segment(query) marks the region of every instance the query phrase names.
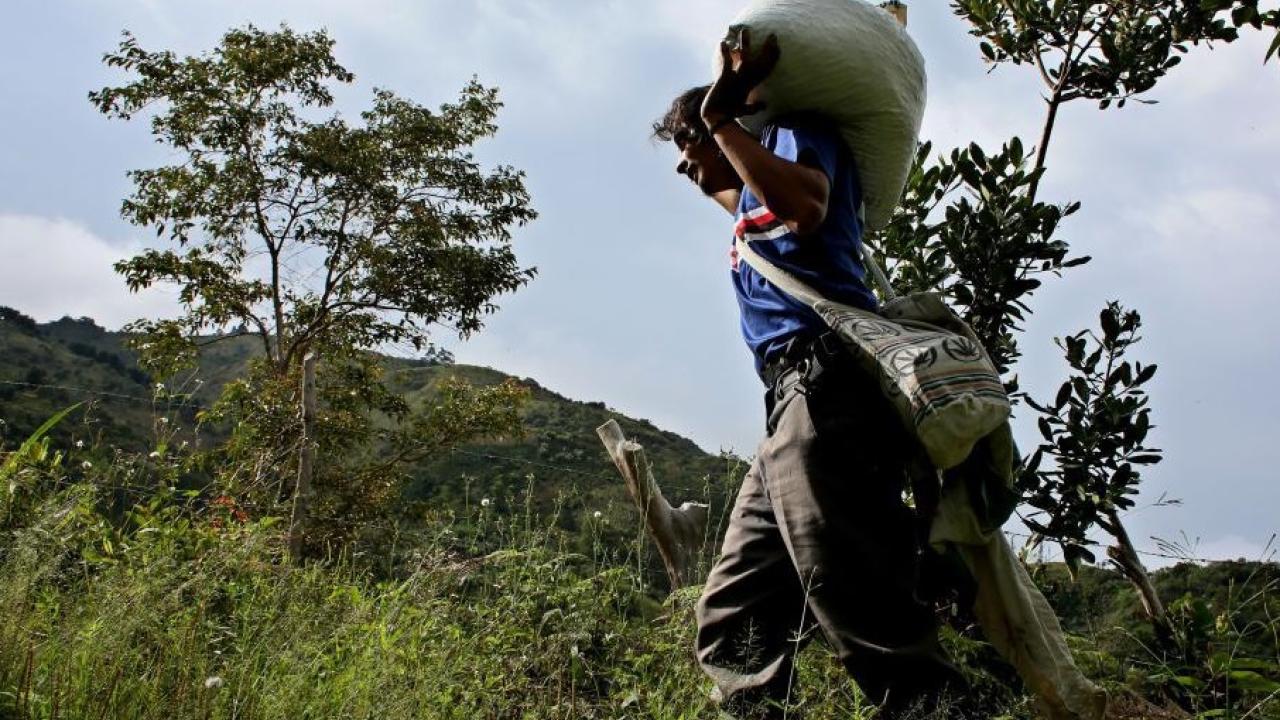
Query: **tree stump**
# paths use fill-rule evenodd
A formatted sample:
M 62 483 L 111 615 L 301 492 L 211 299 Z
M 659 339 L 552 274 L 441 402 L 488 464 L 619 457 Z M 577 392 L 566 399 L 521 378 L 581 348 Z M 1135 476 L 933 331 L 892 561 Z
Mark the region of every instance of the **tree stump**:
M 697 560 L 699 551 L 704 544 L 709 508 L 707 504 L 687 502 L 674 509 L 663 495 L 654 478 L 642 446 L 626 439 L 617 422 L 611 419 L 597 429 L 597 433 L 624 479 L 631 495 L 641 513 L 642 521 L 657 547 L 665 567 L 673 591 L 685 586 L 701 582 Z

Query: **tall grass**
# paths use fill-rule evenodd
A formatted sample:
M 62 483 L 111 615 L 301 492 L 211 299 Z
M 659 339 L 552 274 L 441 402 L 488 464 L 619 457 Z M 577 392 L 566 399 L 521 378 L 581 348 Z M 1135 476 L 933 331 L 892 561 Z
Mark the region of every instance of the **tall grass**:
M 10 469 L 22 510 L 4 518 L 0 547 L 0 718 L 467 718 L 626 718 L 666 720 L 716 717 L 707 682 L 692 658 L 694 587 L 661 600 L 646 583 L 651 569 L 603 541 L 609 522 L 603 514 L 571 538 L 529 508 L 503 515 L 477 502 L 462 517 L 440 516 L 413 529 L 353 542 L 299 568 L 284 562 L 278 518 L 247 521 L 232 508 L 174 489 L 173 471 L 155 461 L 71 462 L 58 452 L 16 458 Z M 825 654 L 808 652 L 799 670 L 804 691 L 794 704 L 825 716 L 864 717 L 856 692 Z
M 617 540 L 634 532 L 619 526 L 627 514 L 606 506 L 569 533 L 534 512 L 528 496 L 468 504 L 461 514 L 430 516 L 414 524 L 370 528 L 300 568 L 284 561 L 279 520 L 268 514 L 249 519 L 233 505 L 178 488 L 181 459 L 112 456 L 94 448 L 60 451 L 37 437 L 0 462 L 0 488 L 9 492 L 0 525 L 0 720 L 48 719 L 379 718 L 574 720 L 593 718 L 676 720 L 717 717 L 708 682 L 692 657 L 696 587 L 669 595 L 655 590 L 641 535 L 621 552 Z M 800 655 L 787 717 L 870 720 L 876 716 L 820 642 Z M 985 643 L 947 630 L 945 640 L 974 683 L 974 696 L 966 699 L 987 718 L 1031 718 L 1030 705 Z M 1081 656 L 1096 676 L 1158 694 L 1161 685 L 1150 670 L 1134 684 L 1133 664 L 1077 639 Z M 1226 712 L 1201 717 L 1276 718 L 1258 693 L 1227 703 Z M 716 495 L 728 497 L 737 476 L 731 471 Z M 1255 666 L 1244 663 L 1225 672 L 1242 672 Z

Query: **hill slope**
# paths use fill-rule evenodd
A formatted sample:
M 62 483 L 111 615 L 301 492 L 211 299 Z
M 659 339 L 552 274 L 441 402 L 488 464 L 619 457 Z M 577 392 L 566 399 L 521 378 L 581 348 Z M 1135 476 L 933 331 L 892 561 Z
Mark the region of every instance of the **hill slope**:
M 472 444 L 449 456 L 412 468 L 407 498 L 452 506 L 486 496 L 501 504 L 521 496 L 531 486 L 542 510 L 568 495 L 572 506 L 602 508 L 612 504 L 630 508 L 621 480 L 595 434 L 595 427 L 615 418 L 628 436 L 644 445 L 656 475 L 672 499 L 705 498 L 709 487 L 722 487 L 727 460 L 704 452 L 688 439 L 612 411 L 602 403 L 574 401 L 539 385 L 532 379 L 520 379 L 533 395 L 523 417 L 529 433 L 524 440 L 499 444 Z M 80 401 L 93 401 L 77 418 L 89 422 L 104 443 L 135 450 L 147 449 L 155 413 L 153 380 L 137 368 L 135 355 L 125 346 L 123 334 L 105 330 L 86 317 L 39 324 L 10 308 L 0 308 L 0 437 L 11 443 L 19 441 L 57 411 Z M 414 403 L 423 400 L 433 385 L 446 377 L 457 376 L 478 385 L 497 384 L 512 378 L 498 371 L 475 366 L 435 364 L 387 356 L 387 383 Z M 249 338 L 232 338 L 205 348 L 197 374 L 185 382 L 197 404 L 212 404 L 224 383 L 238 376 L 259 349 Z M 83 425 L 68 423 L 58 429 L 54 439 L 66 439 L 73 431 L 83 436 Z M 177 415 L 193 423 L 195 408 L 185 407 Z

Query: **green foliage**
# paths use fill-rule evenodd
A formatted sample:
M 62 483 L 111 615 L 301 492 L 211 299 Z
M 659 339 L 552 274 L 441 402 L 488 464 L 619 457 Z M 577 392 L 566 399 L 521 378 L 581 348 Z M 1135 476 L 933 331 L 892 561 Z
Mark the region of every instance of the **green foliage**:
M 135 192 L 122 204 L 124 218 L 167 237 L 175 249 L 148 251 L 116 266 L 134 291 L 160 282 L 178 284 L 185 314 L 176 321 L 144 322 L 135 329 L 164 337 L 192 339 L 206 329 L 238 325 L 255 330 L 281 373 L 298 360 L 306 347 L 335 345 L 365 348 L 392 341 L 426 347 L 431 323 L 450 323 L 462 336 L 478 330 L 495 294 L 516 290 L 533 276 L 519 268 L 510 247 L 510 227 L 534 219 L 520 173 L 506 166 L 484 173 L 470 153 L 470 145 L 496 132 L 497 92 L 472 82 L 456 101 L 434 111 L 380 89 L 356 126 L 337 116 L 313 121 L 311 112 L 332 104 L 331 85 L 354 79 L 332 56 L 333 41 L 324 33 L 264 32 L 250 26 L 229 31 L 211 54 L 188 58 L 144 50 L 130 33 L 104 61 L 135 76 L 132 82 L 90 93 L 92 104 L 109 117 L 127 120 L 147 110 L 155 138 L 181 155 L 176 164 L 131 172 Z M 306 268 L 323 274 L 323 281 L 310 284 L 285 278 Z M 266 254 L 268 272 L 256 274 L 248 262 L 259 253 Z
M 1170 617 L 1174 627 L 1180 656 L 1157 667 L 1148 679 L 1201 717 L 1230 716 L 1229 712 L 1214 713 L 1214 711 L 1248 710 L 1260 702 L 1280 694 L 1280 661 L 1276 658 L 1249 657 L 1239 652 L 1239 643 L 1245 634 L 1272 631 L 1276 628 L 1265 625 L 1239 625 L 1237 612 L 1230 606 L 1219 612 L 1202 597 L 1186 594 L 1170 605 Z M 1260 593 L 1264 599 L 1268 590 L 1273 596 L 1277 589 L 1274 583 Z
M 0 326 L 14 328 L 21 332 L 32 334 L 37 333 L 37 325 L 35 320 L 15 309 L 4 306 L 0 306 Z
M 147 368 L 163 378 L 199 364 L 199 347 L 251 333 L 261 342 L 262 354 L 205 419 L 231 429 L 231 441 L 218 455 L 249 475 L 233 476 L 236 489 L 285 496 L 303 434 L 297 412 L 301 361 L 307 353 L 319 354 L 322 406 L 318 431 L 321 474 L 313 484 L 321 505 L 354 521 L 398 496 L 406 462 L 476 436 L 514 434 L 520 394 L 517 388 L 468 390 L 456 385 L 443 389 L 443 405 L 412 408 L 380 383 L 380 359 L 369 351 L 391 343 L 430 351 L 430 327 L 443 324 L 463 338 L 479 330 L 499 294 L 514 291 L 533 278 L 533 270 L 520 268 L 511 247 L 511 229 L 534 219 L 522 173 L 504 165 L 486 172 L 471 154 L 473 144 L 496 133 L 497 93 L 473 80 L 455 101 L 433 110 L 379 88 L 357 124 L 319 112 L 333 103 L 332 86 L 354 80 L 333 56 L 333 42 L 326 33 L 265 32 L 248 26 L 227 32 L 213 52 L 189 57 L 144 50 L 130 33 L 103 61 L 130 74 L 130 82 L 89 93 L 94 106 L 108 117 L 127 120 L 147 112 L 154 137 L 179 157 L 174 164 L 129 173 L 135 189 L 122 205 L 123 217 L 168 239 L 169 249 L 152 249 L 116 265 L 132 291 L 163 283 L 178 285 L 182 314 L 175 320 L 141 320 L 127 328 Z
M 901 204 L 890 226 L 879 236 L 878 245 L 888 258 L 895 284 L 903 291 L 939 290 L 962 311 L 1002 373 L 1007 373 L 1020 355 L 1015 335 L 1031 309 L 1027 302 L 1046 276 L 1089 261 L 1088 257 L 1068 258 L 1068 244 L 1054 237 L 1060 221 L 1079 210 L 1079 204 L 1051 205 L 1036 201 L 1059 105 L 1078 99 L 1093 99 L 1104 108 L 1148 92 L 1178 62 L 1187 42 L 1233 40 L 1238 33 L 1213 5 L 1231 4 L 1223 1 L 1149 0 L 1119 3 L 1084 0 L 955 0 L 951 5 L 956 14 L 968 21 L 984 56 L 992 63 L 1028 64 L 1037 68 L 1049 90 L 1047 118 L 1032 162 L 1018 137 L 993 153 L 972 143 L 930 163 L 931 144 L 921 146 Z M 1236 26 L 1274 21 L 1273 14 L 1239 9 L 1232 19 Z M 1009 390 L 1017 390 L 1017 378 L 1007 379 Z
M 100 439 L 106 444 L 136 452 L 154 449 L 158 414 L 188 431 L 181 440 L 195 445 L 199 439 L 188 430 L 194 425 L 196 406 L 217 396 L 208 385 L 189 375 L 165 380 L 163 390 L 137 366 L 135 354 L 126 347 L 127 336 L 106 331 L 91 320 L 66 318 L 52 323 L 35 324 L 23 330 L 0 321 L 0 441 L 20 442 L 56 411 L 73 404 L 81 405 L 66 421 L 51 430 L 52 439 L 63 444 Z M 219 370 L 211 379 L 239 369 L 228 346 L 219 349 Z
M 1067 102 L 1077 99 L 1096 100 L 1104 110 L 1114 102 L 1118 106 L 1151 90 L 1168 71 L 1179 63 L 1188 43 L 1234 40 L 1239 34 L 1212 6 L 1225 4 L 1214 0 L 1140 0 L 1123 2 L 1088 0 L 955 0 L 953 9 L 972 24 L 971 34 L 985 39 L 979 46 L 985 58 L 994 63 L 1030 64 L 1037 68 L 1056 101 Z
M 1046 275 L 1059 275 L 1063 269 L 1083 264 L 1089 257 L 1068 258 L 1068 244 L 1054 237 L 1060 222 L 1080 208 L 1077 202 L 1063 207 L 1035 201 L 1028 191 L 1044 170 L 1030 168 L 1021 140 L 1013 138 L 996 153 L 987 153 L 974 143 L 930 162 L 931 142 L 920 145 L 903 200 L 889 224 L 877 237 L 878 246 L 890 260 L 889 270 L 896 288 L 902 292 L 933 290 L 943 293 L 975 330 L 1000 373 L 1008 372 L 1019 356 L 1016 334 L 1030 309 L 1027 303 Z
M 1088 530 L 1097 524 L 1117 536 L 1118 512 L 1132 508 L 1141 477 L 1140 467 L 1160 462 L 1162 452 L 1145 444 L 1151 426 L 1149 400 L 1143 386 L 1155 376 L 1157 366 L 1131 362 L 1124 356 L 1140 339 L 1141 316 L 1112 301 L 1100 314 L 1101 335 L 1088 329 L 1057 340 L 1074 374 L 1061 386 L 1052 402 L 1027 401 L 1040 415 L 1038 423 L 1044 442 L 1024 465 L 1020 478 L 1028 503 L 1043 515 L 1027 518 L 1028 525 L 1038 534 L 1062 544 L 1066 561 L 1074 567 L 1082 560 L 1096 561 L 1086 546 Z M 1042 458 L 1049 456 L 1055 461 L 1055 467 L 1041 469 Z
M 1265 27 L 1276 29 L 1276 35 L 1270 44 L 1264 56 L 1264 64 L 1280 51 L 1280 8 L 1268 10 L 1259 9 L 1259 0 L 1200 0 L 1200 8 L 1205 12 L 1229 13 L 1231 23 L 1238 30 L 1247 26 L 1256 30 L 1261 30 Z
M 968 310 L 968 318 L 1003 372 L 1018 356 L 1014 333 L 1030 309 L 1022 298 L 1041 284 L 1027 269 L 1053 274 L 1090 258 L 1067 259 L 1066 244 L 1051 238 L 1058 221 L 1080 208 L 1072 203 L 1056 214 L 1035 201 L 1060 107 L 1079 98 L 1097 101 L 1101 109 L 1144 98 L 1194 44 L 1235 41 L 1241 27 L 1280 27 L 1280 10 L 1259 10 L 1256 0 L 953 0 L 952 11 L 968 22 L 988 63 L 1033 66 L 1045 85 L 1046 116 L 1033 164 L 1022 171 L 1023 144 L 1016 139 L 1005 146 L 991 168 L 981 147 L 952 152 L 951 163 L 926 166 L 927 148 L 917 160 L 900 223 L 885 244 L 888 255 L 906 266 L 898 273 L 910 289 L 939 288 Z M 1122 314 L 1114 303 L 1103 314 L 1103 338 L 1090 353 L 1081 334 L 1061 341 L 1075 373 L 1051 404 L 1037 405 L 1044 444 L 1022 471 L 1022 489 L 1039 515 L 1027 521 L 1034 533 L 1061 542 L 1069 566 L 1077 571 L 1082 560 L 1095 560 L 1086 546 L 1089 529 L 1100 527 L 1117 539 L 1110 557 L 1136 586 L 1152 622 L 1167 641 L 1170 630 L 1121 521 L 1120 512 L 1132 506 L 1139 479 L 1138 466 L 1158 462 L 1161 454 L 1142 445 L 1150 425 L 1142 386 L 1156 369 L 1116 361 L 1135 337 L 1119 338 L 1137 325 L 1137 314 Z M 928 241 L 929 225 L 944 198 L 963 182 L 969 195 L 994 205 L 986 218 L 976 217 L 966 203 L 952 203 L 943 214 L 964 244 Z M 1057 467 L 1042 472 L 1039 466 L 1046 454 L 1053 456 Z M 1099 374 L 1098 365 L 1105 353 L 1107 368 Z M 973 251 L 992 247 L 986 256 Z M 1006 385 L 1016 391 L 1016 377 Z M 961 260 L 967 251 L 975 262 Z M 999 233 L 1009 227 L 1011 238 Z
M 364 427 L 356 410 L 372 401 L 349 395 L 363 383 L 349 376 L 321 377 L 320 444 L 332 469 L 320 468 L 316 532 L 321 539 L 384 537 L 390 543 L 395 533 L 379 530 L 389 509 L 398 522 L 417 524 L 426 516 L 465 516 L 487 497 L 495 514 L 525 514 L 526 492 L 532 513 L 553 519 L 578 552 L 591 553 L 594 546 L 619 562 L 634 552 L 639 516 L 594 430 L 611 418 L 644 447 L 663 487 L 673 500 L 708 499 L 714 518 L 723 518 L 744 468 L 737 458 L 708 454 L 687 439 L 622 415 L 598 402 L 576 402 L 526 380 L 484 368 L 371 355 L 378 367 L 348 370 L 369 375 L 385 386 L 389 407 L 409 408 L 404 421 L 375 413 L 359 450 L 345 434 Z M 69 446 L 78 441 L 104 447 L 101 456 L 76 455 L 74 466 L 86 458 L 96 464 L 120 451 L 147 454 L 164 442 L 169 449 L 199 450 L 175 486 L 194 490 L 215 483 L 219 492 L 241 504 L 252 517 L 279 512 L 280 481 L 295 472 L 289 453 L 269 453 L 281 437 L 296 432 L 297 414 L 290 406 L 293 381 L 282 383 L 274 394 L 262 383 L 226 381 L 254 373 L 261 354 L 250 337 L 229 337 L 201 348 L 199 368 L 160 389 L 69 349 L 75 343 L 134 363 L 125 334 L 108 332 L 83 318 L 35 325 L 34 333 L 11 332 L 0 323 L 0 380 L 23 378 L 31 368 L 46 368 L 55 387 L 0 386 L 0 414 L 9 437 L 19 442 L 62 406 L 90 400 L 51 433 L 55 445 Z M 481 417 L 467 398 L 494 409 L 490 418 L 512 420 L 515 411 L 522 432 L 497 432 L 454 445 L 458 428 L 477 428 Z M 397 467 L 381 476 L 359 474 L 386 462 L 398 437 L 409 454 Z M 659 585 L 665 576 L 656 553 L 646 551 L 636 560 L 649 581 Z M 706 558 L 715 553 L 721 527 L 712 524 L 706 542 Z M 437 413 L 448 385 L 456 385 L 450 411 Z M 415 418 L 439 428 L 405 435 Z M 221 419 L 252 414 L 254 422 L 239 424 Z
M 63 454 L 50 449 L 49 433 L 79 406 L 74 405 L 58 412 L 43 423 L 14 451 L 7 455 L 0 464 L 0 485 L 5 491 L 5 513 L 0 528 L 5 528 L 22 523 L 32 497 L 38 495 L 37 483 L 41 477 L 51 471 L 56 472 L 63 462 Z
M 286 563 L 271 509 L 245 506 L 226 496 L 174 489 L 190 458 L 168 446 L 146 456 L 49 445 L 43 456 L 18 463 L 29 471 L 29 511 L 0 538 L 0 716 L 157 718 L 414 717 L 632 718 L 639 720 L 715 718 L 705 679 L 691 655 L 695 587 L 655 601 L 643 567 L 615 554 L 606 543 L 607 519 L 586 521 L 575 533 L 559 529 L 557 518 L 538 515 L 526 499 L 523 514 L 505 515 L 479 504 L 457 514 L 439 512 L 383 533 L 374 519 L 333 543 L 333 559 L 298 567 Z M 1160 664 L 1133 642 L 1124 582 L 1089 567 L 1078 584 L 1044 584 L 1066 625 L 1096 638 L 1072 641 L 1082 668 L 1113 684 L 1207 709 L 1275 709 L 1261 693 L 1280 652 L 1276 567 L 1239 563 L 1201 568 L 1184 565 L 1156 576 L 1163 593 L 1185 593 L 1209 607 L 1212 629 L 1195 607 L 1187 647 L 1206 649 L 1186 662 Z M 981 717 L 1034 718 L 1031 699 L 1021 694 L 988 645 L 949 631 L 943 640 L 974 685 L 961 706 L 981 708 Z M 827 650 L 816 642 L 802 654 L 796 670 L 800 691 L 789 700 L 791 716 L 876 718 Z M 1122 642 L 1107 644 L 1094 633 L 1114 625 Z M 1075 591 L 1094 599 L 1083 603 L 1069 599 Z
M 565 551 L 565 536 L 537 517 L 503 518 L 482 507 L 453 523 L 442 519 L 399 534 L 397 547 L 349 539 L 335 562 L 296 568 L 284 563 L 271 517 L 243 519 L 216 498 L 189 499 L 163 491 L 164 471 L 140 463 L 100 470 L 45 491 L 38 512 L 0 541 L 0 684 L 0 714 L 22 717 L 355 717 L 698 718 L 712 715 L 705 679 L 689 655 L 693 594 L 677 594 L 663 604 L 650 598 L 633 566 Z M 116 521 L 103 514 L 114 484 L 126 482 L 145 491 Z M 831 659 L 810 653 L 801 672 L 828 676 L 849 689 Z M 796 699 L 821 711 L 834 686 L 816 685 L 822 695 Z

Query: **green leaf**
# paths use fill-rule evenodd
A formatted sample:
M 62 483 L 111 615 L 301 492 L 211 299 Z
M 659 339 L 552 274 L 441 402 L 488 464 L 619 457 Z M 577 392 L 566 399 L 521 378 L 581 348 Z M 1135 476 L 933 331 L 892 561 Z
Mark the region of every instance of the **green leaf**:
M 1134 383 L 1135 386 L 1144 384 L 1153 378 L 1156 373 L 1157 368 L 1157 364 L 1150 364 L 1152 365 L 1142 366 L 1138 372 L 1137 376 Z
M 1109 307 L 1100 312 L 1100 322 L 1106 341 L 1114 341 L 1118 336 L 1120 332 L 1120 326 L 1115 307 Z
M 1248 692 L 1271 693 L 1280 692 L 1280 682 L 1266 677 L 1254 671 L 1248 670 L 1234 670 L 1228 673 L 1229 682 L 1237 688 Z
M 1028 396 L 1023 396 L 1024 401 L 1031 407 L 1038 412 L 1045 414 L 1050 414 L 1052 411 L 1047 408 Z
M 1037 449 L 1025 463 L 1023 469 L 1024 472 L 1031 473 L 1037 472 L 1043 459 L 1043 449 Z
M 1204 682 L 1196 677 L 1185 675 L 1177 675 L 1172 678 L 1173 681 L 1182 686 L 1197 691 L 1201 690 L 1206 686 Z
M 1072 385 L 1077 395 L 1082 402 L 1088 402 L 1090 394 L 1090 389 L 1086 380 L 1080 377 L 1072 378 Z
M 1239 27 L 1252 21 L 1257 15 L 1257 9 L 1246 4 L 1242 4 L 1234 9 L 1231 16 L 1233 24 Z
M 1230 668 L 1238 670 L 1252 670 L 1277 676 L 1280 676 L 1280 666 L 1273 662 L 1257 658 L 1250 658 L 1239 657 L 1230 659 Z
M 970 143 L 969 148 L 970 155 L 978 165 L 986 165 L 986 157 L 982 148 L 975 143 Z
M 1126 362 L 1117 368 L 1105 379 L 1105 383 L 1109 388 L 1118 385 L 1128 385 L 1132 378 L 1132 367 Z
M 1124 434 L 1126 441 L 1136 445 L 1142 443 L 1145 439 L 1148 433 L 1150 427 L 1149 412 L 1143 411 L 1137 415 L 1133 424 L 1126 429 Z
M 1072 389 L 1072 385 L 1068 382 L 1063 384 L 1060 388 L 1056 397 L 1054 407 L 1055 410 L 1059 411 L 1066 406 L 1070 399 Z
M 21 462 L 30 455 L 45 436 L 55 427 L 59 424 L 72 412 L 84 404 L 77 403 L 60 411 L 45 421 L 22 443 L 18 450 L 8 456 L 5 462 L 0 468 L 0 480 L 7 480 L 18 468 Z

